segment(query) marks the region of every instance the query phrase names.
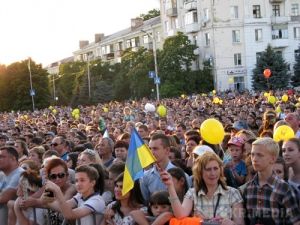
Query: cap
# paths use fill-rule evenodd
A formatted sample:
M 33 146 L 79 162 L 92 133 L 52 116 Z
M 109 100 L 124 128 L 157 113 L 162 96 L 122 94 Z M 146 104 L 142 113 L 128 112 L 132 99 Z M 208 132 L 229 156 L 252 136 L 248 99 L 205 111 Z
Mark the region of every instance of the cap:
M 230 145 L 234 145 L 240 147 L 242 147 L 245 142 L 244 139 L 243 139 L 239 137 L 235 137 L 237 136 L 233 137 L 229 140 L 228 145 L 228 146 Z
M 203 155 L 205 152 L 210 152 L 215 153 L 213 149 L 210 147 L 206 145 L 199 145 L 195 147 L 193 151 L 193 153 L 199 156 Z
M 239 130 L 246 129 L 246 130 L 249 129 L 249 128 L 246 122 L 244 121 L 238 121 L 234 122 L 234 123 L 232 127 L 236 130 L 239 131 Z

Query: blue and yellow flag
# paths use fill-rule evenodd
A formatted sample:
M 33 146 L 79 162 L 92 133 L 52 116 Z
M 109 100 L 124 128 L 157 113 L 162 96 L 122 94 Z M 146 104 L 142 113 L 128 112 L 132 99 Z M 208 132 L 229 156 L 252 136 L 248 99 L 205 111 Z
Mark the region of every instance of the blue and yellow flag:
M 127 158 L 126 161 L 123 183 L 122 195 L 124 195 L 130 191 L 133 187 L 134 185 L 134 181 L 137 180 L 143 176 L 144 174 L 143 168 L 147 167 L 151 164 L 156 160 L 148 146 L 144 144 L 143 140 L 142 139 L 139 135 L 135 128 L 133 129 L 131 133 L 130 141 Z

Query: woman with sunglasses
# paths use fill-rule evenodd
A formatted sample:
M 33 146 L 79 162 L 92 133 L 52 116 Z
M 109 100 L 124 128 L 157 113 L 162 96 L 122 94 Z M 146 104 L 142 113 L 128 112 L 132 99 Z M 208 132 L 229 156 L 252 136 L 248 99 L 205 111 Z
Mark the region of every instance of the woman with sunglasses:
M 76 186 L 77 193 L 71 200 L 65 201 L 64 194 L 59 186 L 50 180 L 46 181 L 45 190 L 46 190 L 43 196 L 44 199 L 49 202 L 48 205 L 61 213 L 65 219 L 70 220 L 76 220 L 76 224 L 93 225 L 98 224 L 101 222 L 103 214 L 105 207 L 105 203 L 103 199 L 97 191 L 97 187 L 96 186 L 99 175 L 97 171 L 94 167 L 87 165 L 83 165 L 76 168 L 75 172 Z M 49 192 L 54 194 L 52 197 L 49 197 Z

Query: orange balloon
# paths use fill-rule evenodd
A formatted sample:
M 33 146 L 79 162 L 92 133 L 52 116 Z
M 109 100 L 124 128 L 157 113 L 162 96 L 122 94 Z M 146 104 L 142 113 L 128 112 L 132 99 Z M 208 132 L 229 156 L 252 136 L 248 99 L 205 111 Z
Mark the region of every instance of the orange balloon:
M 269 78 L 271 75 L 271 70 L 269 69 L 265 69 L 263 73 L 265 78 Z

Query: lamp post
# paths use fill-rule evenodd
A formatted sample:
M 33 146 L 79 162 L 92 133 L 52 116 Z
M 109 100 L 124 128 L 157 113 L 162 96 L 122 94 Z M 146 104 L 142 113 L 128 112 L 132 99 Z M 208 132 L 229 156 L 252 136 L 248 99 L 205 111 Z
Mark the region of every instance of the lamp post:
M 158 72 L 157 59 L 156 44 L 156 40 L 155 35 L 153 35 L 143 30 L 140 31 L 145 32 L 143 33 L 147 34 L 147 36 L 151 38 L 153 43 L 153 55 L 154 59 L 155 73 L 155 80 L 156 88 L 157 98 L 158 102 L 160 100 L 159 87 L 159 82 L 157 82 L 158 78 Z
M 88 69 L 87 73 L 88 71 L 87 77 L 88 75 L 88 94 L 90 100 L 91 97 L 91 89 L 90 78 L 90 74 L 89 59 L 89 54 L 87 54 L 87 71 Z
M 55 83 L 55 77 L 54 79 L 55 74 L 53 72 L 52 77 L 53 75 L 53 95 L 54 103 L 56 100 L 56 96 Z
M 32 81 L 31 66 L 31 62 L 30 62 L 31 60 L 29 56 L 28 63 L 28 67 L 30 79 L 30 86 L 31 90 L 30 88 L 30 94 L 32 99 L 32 103 L 33 113 L 35 110 L 35 106 L 34 99 L 35 91 L 33 89 Z

